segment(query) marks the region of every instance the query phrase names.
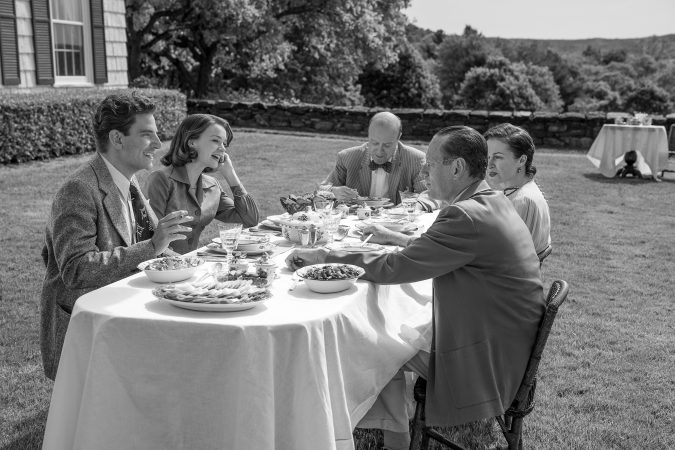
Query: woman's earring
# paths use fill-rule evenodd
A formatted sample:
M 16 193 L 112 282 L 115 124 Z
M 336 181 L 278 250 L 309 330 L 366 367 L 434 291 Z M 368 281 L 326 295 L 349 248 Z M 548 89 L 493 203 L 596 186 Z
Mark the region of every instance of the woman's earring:
M 517 168 L 517 173 L 520 173 L 521 172 L 521 168 L 519 168 L 521 167 Z

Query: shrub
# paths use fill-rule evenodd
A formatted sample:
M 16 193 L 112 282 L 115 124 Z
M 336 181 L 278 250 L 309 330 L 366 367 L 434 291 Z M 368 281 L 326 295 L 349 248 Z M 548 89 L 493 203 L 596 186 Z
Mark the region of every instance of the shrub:
M 95 150 L 95 142 L 91 126 L 91 117 L 99 102 L 109 94 L 124 91 L 101 89 L 61 89 L 46 91 L 8 94 L 0 92 L 0 127 L 3 131 L 0 135 L 0 164 L 17 163 L 33 160 L 42 160 L 65 155 L 87 153 Z M 154 89 L 138 89 L 145 95 L 151 98 L 158 105 L 155 115 L 160 139 L 169 140 L 186 113 L 186 97 L 177 91 Z

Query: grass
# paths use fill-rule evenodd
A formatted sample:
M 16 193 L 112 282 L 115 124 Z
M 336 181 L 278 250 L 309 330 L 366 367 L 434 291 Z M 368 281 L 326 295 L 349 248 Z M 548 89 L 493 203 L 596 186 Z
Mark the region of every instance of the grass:
M 675 267 L 675 174 L 667 174 L 664 183 L 627 179 L 604 179 L 580 153 L 542 151 L 537 153 L 538 181 L 548 199 L 552 215 L 553 255 L 544 263 L 543 274 L 546 284 L 559 277 L 571 284 L 571 295 L 559 314 L 541 364 L 536 409 L 525 421 L 525 446 L 540 449 L 675 449 L 675 376 L 675 316 L 672 290 Z M 39 297 L 44 271 L 40 256 L 46 217 L 54 192 L 66 177 L 88 159 L 88 155 L 0 168 L 0 278 L 0 449 L 25 449 L 40 448 L 52 385 L 43 375 L 39 350 Z M 338 150 L 355 144 L 353 140 L 305 136 L 238 132 L 231 154 L 241 179 L 260 204 L 263 215 L 281 212 L 278 197 L 290 193 L 307 192 L 329 172 Z M 378 434 L 361 430 L 357 432 L 360 449 L 377 448 Z M 479 435 L 472 445 L 482 449 L 490 439 Z M 204 241 L 217 233 L 212 226 L 203 233 Z

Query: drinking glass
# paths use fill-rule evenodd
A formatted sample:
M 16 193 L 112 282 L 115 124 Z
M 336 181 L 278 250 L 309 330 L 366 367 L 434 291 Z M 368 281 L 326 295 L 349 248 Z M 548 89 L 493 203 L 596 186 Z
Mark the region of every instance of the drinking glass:
M 219 234 L 221 241 L 221 245 L 223 249 L 227 251 L 227 258 L 229 262 L 233 251 L 236 249 L 242 229 L 242 223 L 223 223 L 219 225 Z
M 408 191 L 401 191 L 399 192 L 401 199 L 401 203 L 408 215 L 408 220 L 413 223 L 414 220 L 414 215 L 416 211 L 417 200 L 419 195 L 418 193 L 414 193 L 407 190 Z
M 327 243 L 332 243 L 334 239 L 334 235 L 337 231 L 340 224 L 341 215 L 338 211 L 336 214 L 331 213 L 324 216 L 323 223 L 324 227 L 324 231 L 326 238 Z
M 324 212 L 332 210 L 333 204 L 333 200 L 327 200 L 319 198 L 316 198 L 313 200 L 315 211 L 320 212 Z

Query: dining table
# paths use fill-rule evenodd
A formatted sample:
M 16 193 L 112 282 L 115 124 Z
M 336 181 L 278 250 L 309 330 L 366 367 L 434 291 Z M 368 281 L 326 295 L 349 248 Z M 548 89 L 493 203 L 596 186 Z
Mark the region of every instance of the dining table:
M 329 294 L 314 293 L 285 266 L 285 258 L 296 245 L 274 235 L 271 242 L 277 245 L 272 261 L 278 266 L 276 278 L 270 286 L 271 297 L 248 310 L 223 312 L 195 311 L 177 307 L 152 294 L 158 286 L 140 272 L 79 297 L 73 309 L 53 389 L 43 444 L 43 449 L 275 449 L 279 450 L 354 449 L 353 430 L 375 401 L 379 393 L 407 360 L 430 345 L 431 321 L 431 279 L 403 285 L 379 285 L 360 279 L 345 291 Z M 420 234 L 434 221 L 436 214 L 430 213 L 418 216 L 414 233 Z M 355 233 L 356 216 L 342 220 L 353 228 L 343 242 L 360 243 Z M 214 269 L 216 261 L 205 262 L 188 282 Z M 383 247 L 384 252 L 399 251 L 397 247 Z
M 668 140 L 665 127 L 661 126 L 604 124 L 587 153 L 587 157 L 595 167 L 599 168 L 601 173 L 606 177 L 615 177 L 619 169 L 624 166 L 624 156 L 626 152 L 633 150 L 637 153 L 636 168 L 645 176 L 650 176 L 657 180 L 657 173 L 668 166 Z

